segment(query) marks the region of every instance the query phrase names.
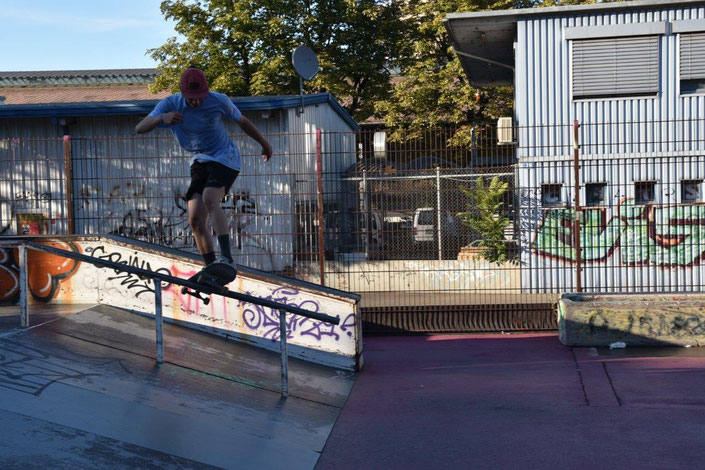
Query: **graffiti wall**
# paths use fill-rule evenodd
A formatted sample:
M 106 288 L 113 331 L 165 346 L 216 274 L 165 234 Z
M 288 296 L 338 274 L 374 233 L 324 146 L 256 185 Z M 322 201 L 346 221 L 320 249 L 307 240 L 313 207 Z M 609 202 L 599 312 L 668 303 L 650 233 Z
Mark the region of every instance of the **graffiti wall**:
M 659 179 L 658 170 L 652 162 L 587 162 L 581 165 L 581 211 L 579 216 L 573 208 L 574 194 L 570 172 L 572 162 L 556 162 L 549 174 L 541 168 L 522 168 L 522 181 L 532 181 L 532 189 L 520 189 L 520 240 L 522 252 L 522 287 L 525 292 L 557 292 L 574 291 L 576 287 L 576 272 L 579 261 L 583 291 L 589 292 L 698 291 L 705 276 L 705 207 L 699 193 L 704 169 L 695 167 L 688 169 L 682 159 L 668 160 L 669 165 L 659 164 L 668 178 Z M 590 191 L 602 190 L 600 204 L 591 204 L 595 196 Z M 601 174 L 596 177 L 597 167 L 601 167 Z M 640 165 L 644 167 L 637 172 L 634 168 Z M 576 229 L 576 216 L 580 225 Z
M 255 275 L 241 273 L 228 287 L 235 291 L 318 312 L 329 314 L 340 318 L 340 325 L 331 325 L 295 315 L 287 315 L 287 336 L 291 355 L 321 363 L 351 369 L 361 367 L 361 331 L 357 297 L 303 283 L 280 283 L 282 278 L 272 279 L 262 272 Z M 28 255 L 28 280 L 30 293 L 29 304 L 50 303 L 99 303 L 151 314 L 155 312 L 154 283 L 150 280 L 134 275 L 29 250 Z M 179 285 L 163 285 L 163 318 L 188 326 L 274 350 L 279 348 L 279 312 L 259 306 L 244 303 L 214 295 L 208 305 L 188 294 L 181 294 Z M 202 267 L 192 260 L 141 248 L 138 244 L 121 243 L 107 239 L 75 239 L 71 241 L 50 241 L 52 245 L 101 259 L 187 279 Z M 19 302 L 19 277 L 17 248 L 0 247 L 0 300 L 7 305 Z

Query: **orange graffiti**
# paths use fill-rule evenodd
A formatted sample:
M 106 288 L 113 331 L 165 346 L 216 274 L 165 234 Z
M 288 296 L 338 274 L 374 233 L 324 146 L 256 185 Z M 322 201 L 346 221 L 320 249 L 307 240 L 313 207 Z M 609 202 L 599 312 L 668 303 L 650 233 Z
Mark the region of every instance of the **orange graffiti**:
M 55 297 L 61 284 L 73 276 L 80 265 L 79 261 L 42 252 L 36 250 L 28 249 L 27 254 L 27 279 L 29 290 L 35 300 L 47 302 Z M 2 292 L 0 296 L 0 301 L 12 299 L 17 293 L 19 289 L 19 274 L 18 270 L 19 262 L 19 249 L 13 249 L 14 266 L 9 267 L 5 264 L 0 267 L 0 288 Z M 41 242 L 46 245 L 81 253 L 80 247 L 72 242 L 66 242 L 55 240 Z M 0 259 L 0 263 L 4 262 L 4 259 Z
M 0 303 L 6 303 L 15 297 L 19 292 L 19 274 L 17 270 L 9 266 L 10 256 L 8 250 L 4 249 L 0 249 Z

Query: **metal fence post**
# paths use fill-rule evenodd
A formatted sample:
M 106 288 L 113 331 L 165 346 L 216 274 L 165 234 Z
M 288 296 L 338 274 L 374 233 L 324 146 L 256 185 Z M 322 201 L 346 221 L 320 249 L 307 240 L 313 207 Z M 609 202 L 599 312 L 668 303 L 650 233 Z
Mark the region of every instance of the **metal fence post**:
M 324 233 L 324 219 L 322 169 L 322 134 L 321 129 L 316 128 L 316 152 L 317 182 L 318 219 L 318 236 L 320 275 L 320 281 L 321 285 L 325 286 L 325 248 L 324 244 L 325 240 Z
M 161 280 L 157 279 L 154 279 L 155 293 L 155 314 L 156 336 L 157 358 L 157 363 L 161 364 L 164 362 L 163 341 L 163 326 L 162 303 L 162 297 Z
M 436 166 L 436 183 L 437 187 L 436 191 L 437 201 L 437 229 L 438 251 L 438 261 L 442 260 L 442 219 L 441 196 L 441 187 L 440 170 L 440 166 Z
M 367 170 L 363 168 L 362 185 L 360 199 L 360 211 L 362 220 L 364 220 L 364 228 L 363 239 L 364 251 L 367 256 L 369 256 L 370 246 L 370 236 L 371 238 L 370 227 L 371 219 L 368 210 L 367 176 Z
M 69 134 L 63 137 L 64 164 L 65 168 L 65 184 L 67 225 L 68 234 L 75 234 L 74 208 L 73 199 L 73 171 L 71 151 L 71 143 Z
M 29 327 L 28 296 L 28 277 L 27 254 L 27 248 L 24 244 L 19 246 L 20 282 L 20 302 L 21 310 L 20 321 L 21 327 L 25 328 Z
M 280 318 L 280 335 L 281 357 L 281 370 L 282 392 L 283 397 L 288 397 L 288 366 L 287 343 L 286 336 L 287 332 L 286 323 L 286 312 L 283 308 L 279 310 Z
M 576 267 L 576 292 L 582 292 L 582 266 L 581 247 L 580 230 L 581 232 L 580 220 L 582 215 L 580 201 L 580 176 L 579 153 L 580 146 L 579 143 L 579 121 L 575 119 L 573 124 L 574 130 L 574 182 L 575 218 L 573 224 L 574 240 Z

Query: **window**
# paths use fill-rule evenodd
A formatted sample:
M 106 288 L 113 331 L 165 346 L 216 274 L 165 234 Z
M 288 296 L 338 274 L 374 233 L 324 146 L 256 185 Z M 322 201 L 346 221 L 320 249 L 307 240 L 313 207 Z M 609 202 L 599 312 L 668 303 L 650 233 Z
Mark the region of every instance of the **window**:
M 375 131 L 373 136 L 373 140 L 374 158 L 386 158 L 386 131 Z
M 603 204 L 605 200 L 605 195 L 606 183 L 587 183 L 586 186 L 586 206 L 597 206 Z
M 433 225 L 436 223 L 435 210 L 428 210 L 424 211 L 420 211 L 418 217 L 418 225 Z
M 556 206 L 561 204 L 561 184 L 543 184 L 542 187 L 542 193 L 541 198 L 543 207 L 547 207 Z
M 705 32 L 685 34 L 679 34 L 680 46 L 680 82 L 681 94 L 705 93 Z
M 681 183 L 681 201 L 684 203 L 702 202 L 702 180 L 682 180 Z
M 656 183 L 653 181 L 644 181 L 642 182 L 635 182 L 635 204 L 640 205 L 655 202 L 655 189 Z
M 593 98 L 605 98 L 631 96 L 652 96 L 659 93 L 659 35 L 623 37 L 572 40 L 572 90 L 574 99 Z

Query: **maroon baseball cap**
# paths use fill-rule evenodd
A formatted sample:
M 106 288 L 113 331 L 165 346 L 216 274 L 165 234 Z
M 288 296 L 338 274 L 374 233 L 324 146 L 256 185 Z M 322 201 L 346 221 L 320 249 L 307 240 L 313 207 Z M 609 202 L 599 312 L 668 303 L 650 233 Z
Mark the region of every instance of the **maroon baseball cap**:
M 206 76 L 202 70 L 195 68 L 189 68 L 183 72 L 180 79 L 180 88 L 182 95 L 186 98 L 205 98 L 209 92 Z

